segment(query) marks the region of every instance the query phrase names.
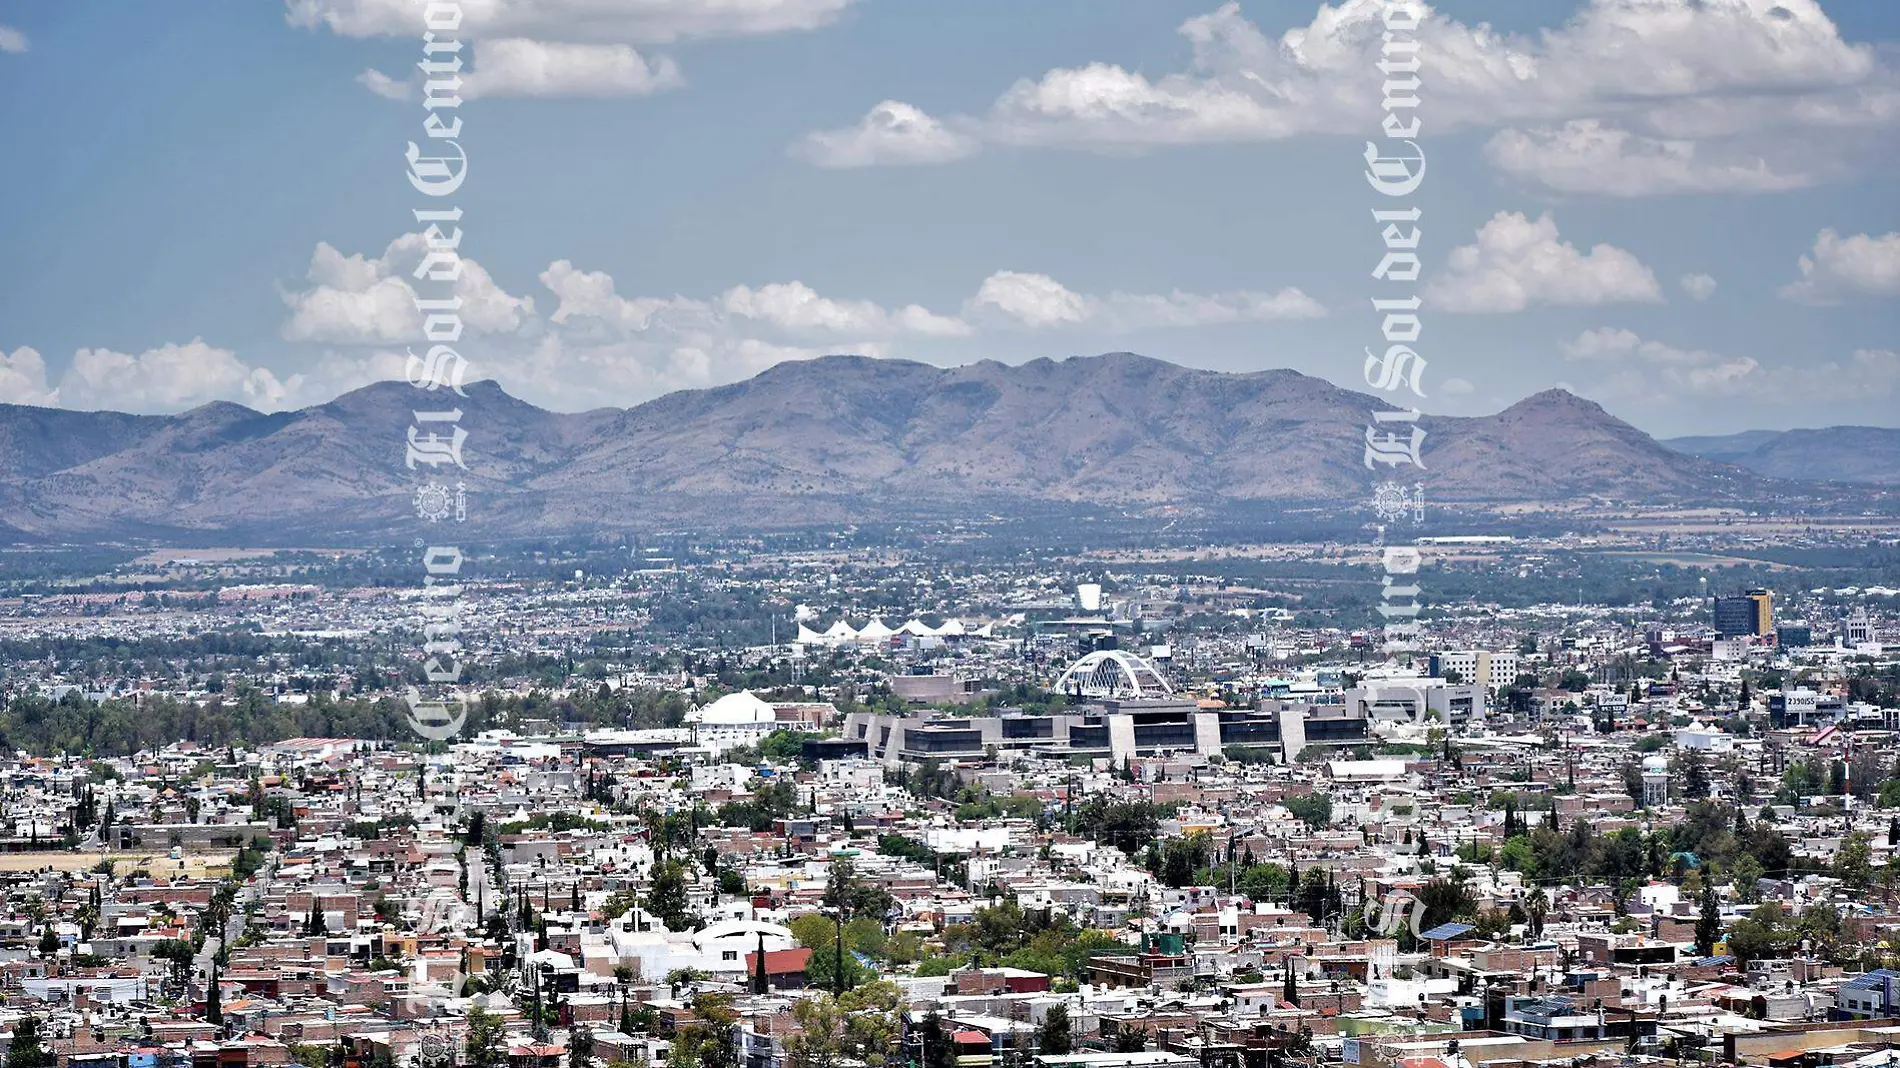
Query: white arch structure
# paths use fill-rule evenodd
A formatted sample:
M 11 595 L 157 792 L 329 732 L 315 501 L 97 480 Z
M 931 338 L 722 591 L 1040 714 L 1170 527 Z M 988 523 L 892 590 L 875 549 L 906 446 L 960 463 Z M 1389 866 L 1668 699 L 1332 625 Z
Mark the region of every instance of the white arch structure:
M 1172 688 L 1163 676 L 1146 660 L 1119 650 L 1099 650 L 1085 655 L 1072 664 L 1057 680 L 1053 688 L 1061 693 L 1078 693 L 1087 697 L 1121 699 L 1164 698 L 1173 696 Z

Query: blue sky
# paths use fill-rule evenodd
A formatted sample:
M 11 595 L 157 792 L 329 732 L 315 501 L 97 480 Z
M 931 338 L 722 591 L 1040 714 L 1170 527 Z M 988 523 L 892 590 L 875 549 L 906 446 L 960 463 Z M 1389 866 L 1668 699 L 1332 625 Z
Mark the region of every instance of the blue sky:
M 462 108 L 472 168 L 463 195 L 472 371 L 538 403 L 570 411 L 744 378 L 781 359 L 852 350 L 949 364 L 1129 350 L 1224 371 L 1288 366 L 1360 388 L 1378 243 L 1357 157 L 1379 114 L 1367 33 L 1379 4 L 1146 0 L 735 0 L 712 11 L 699 0 L 542 0 L 468 0 L 471 98 Z M 1476 414 L 1561 383 L 1658 435 L 1854 422 L 1900 426 L 1900 202 L 1893 178 L 1900 107 L 1900 6 L 1879 0 L 1446 0 L 1426 25 L 1425 384 L 1433 411 Z M 401 153 L 423 115 L 412 80 L 419 47 L 414 0 L 202 0 L 192 4 L 0 2 L 0 195 L 0 401 L 163 412 L 224 398 L 267 409 L 312 403 L 400 370 L 402 345 L 415 331 L 400 279 L 416 258 Z M 105 61 L 101 41 L 138 41 Z

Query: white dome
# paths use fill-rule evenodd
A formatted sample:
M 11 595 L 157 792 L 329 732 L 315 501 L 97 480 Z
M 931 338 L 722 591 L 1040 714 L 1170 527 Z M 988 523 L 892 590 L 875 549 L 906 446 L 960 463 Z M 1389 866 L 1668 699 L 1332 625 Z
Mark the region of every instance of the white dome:
M 772 722 L 776 717 L 772 706 L 749 691 L 741 691 L 721 697 L 708 705 L 688 713 L 685 720 L 710 725 L 733 725 Z

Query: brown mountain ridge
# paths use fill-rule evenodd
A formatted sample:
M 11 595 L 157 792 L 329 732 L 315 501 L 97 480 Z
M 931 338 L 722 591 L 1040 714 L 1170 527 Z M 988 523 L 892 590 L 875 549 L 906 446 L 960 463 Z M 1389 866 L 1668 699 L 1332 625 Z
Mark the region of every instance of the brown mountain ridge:
M 1391 404 L 1288 369 L 1224 374 L 1126 353 L 1010 365 L 989 361 L 948 368 L 907 361 L 846 356 L 783 363 L 732 386 L 674 393 L 635 407 L 564 414 L 541 410 L 484 381 L 456 400 L 468 431 L 466 481 L 476 524 L 495 534 L 566 534 L 664 521 L 766 527 L 871 518 L 894 509 L 953 510 L 964 504 L 1215 505 L 1236 502 L 1363 502 L 1376 475 L 1361 462 L 1368 415 Z M 267 415 L 222 402 L 169 417 L 0 406 L 0 515 L 19 537 L 119 540 L 216 533 L 264 539 L 378 537 L 417 526 L 409 495 L 422 477 L 404 468 L 402 438 L 417 392 L 395 382 L 372 385 L 310 408 Z M 1440 502 L 1571 501 L 1587 495 L 1645 502 L 1731 500 L 1768 492 L 1773 484 L 1748 470 L 1669 449 L 1592 402 L 1552 389 L 1488 417 L 1427 419 L 1423 479 Z

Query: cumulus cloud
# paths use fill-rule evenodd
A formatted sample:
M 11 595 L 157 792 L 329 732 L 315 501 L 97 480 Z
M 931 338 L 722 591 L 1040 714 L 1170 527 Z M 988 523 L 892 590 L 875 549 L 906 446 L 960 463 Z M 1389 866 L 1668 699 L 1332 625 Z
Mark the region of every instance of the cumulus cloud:
M 1511 127 L 1490 145 L 1495 165 L 1558 191 L 1629 196 L 1688 191 L 1766 192 L 1812 181 L 1817 151 L 1836 156 L 1851 150 L 1842 137 L 1803 139 L 1789 136 L 1814 127 L 1871 126 L 1900 120 L 1900 81 L 1871 46 L 1846 41 L 1815 0 L 1587 0 L 1565 25 L 1531 35 L 1501 34 L 1484 24 L 1465 25 L 1420 3 L 1426 14 L 1416 34 L 1429 61 L 1427 128 Z M 1270 36 L 1230 3 L 1180 24 L 1192 56 L 1182 70 L 1154 75 L 1103 62 L 1060 68 L 1016 81 L 981 114 L 948 118 L 942 123 L 984 143 L 1126 151 L 1181 144 L 1264 141 L 1377 127 L 1382 87 L 1370 76 L 1382 56 L 1382 0 L 1344 0 L 1320 6 L 1310 22 Z M 865 156 L 862 162 L 940 162 L 969 154 L 965 151 L 936 159 Z
M 937 315 L 914 303 L 889 312 L 871 301 L 841 301 L 822 297 L 803 282 L 769 284 L 755 291 L 742 285 L 728 290 L 721 298 L 721 308 L 729 315 L 766 323 L 794 333 L 866 336 L 890 336 L 909 334 L 933 337 L 956 337 L 970 334 L 970 326 L 959 319 Z
M 1547 213 L 1533 222 L 1524 213 L 1500 212 L 1478 231 L 1476 243 L 1452 249 L 1446 269 L 1427 287 L 1427 298 L 1451 312 L 1490 314 L 1517 312 L 1533 305 L 1590 306 L 1624 302 L 1661 302 L 1661 289 L 1652 271 L 1629 252 L 1607 244 L 1597 244 L 1586 254 L 1560 237 L 1556 223 Z
M 1296 287 L 1270 292 L 1076 294 L 1044 275 L 1000 271 L 983 280 L 954 313 L 937 312 L 919 303 L 889 304 L 827 295 L 798 280 L 733 286 L 709 297 L 621 294 L 612 275 L 556 260 L 537 276 L 553 303 L 505 292 L 480 265 L 465 259 L 455 289 L 466 331 L 456 347 L 483 377 L 493 377 L 512 393 L 535 403 L 567 410 L 638 403 L 669 391 L 720 385 L 748 377 L 778 362 L 842 352 L 882 357 L 898 346 L 967 338 L 988 326 L 1009 329 L 1070 327 L 1102 333 L 1313 317 L 1326 310 Z M 407 234 L 391 242 L 380 254 L 346 253 L 325 242 L 315 246 L 302 284 L 280 293 L 288 311 L 279 333 L 293 345 L 295 373 L 274 372 L 200 339 L 129 354 L 103 348 L 80 349 L 55 389 L 40 353 L 26 347 L 0 357 L 0 401 L 151 412 L 180 410 L 211 400 L 235 401 L 264 411 L 306 406 L 377 381 L 402 378 L 408 351 L 418 346 L 422 330 L 411 282 L 428 246 L 422 234 Z
M 195 339 L 184 344 L 168 344 L 133 355 L 103 348 L 79 348 L 57 386 L 51 386 L 46 363 L 37 350 L 22 346 L 10 356 L 0 351 L 0 402 L 84 410 L 106 409 L 148 414 L 177 412 L 213 401 L 228 401 L 268 412 L 326 402 L 340 394 L 375 382 L 403 379 L 406 354 L 382 350 L 355 354 L 327 352 L 302 372 L 281 376 L 272 370 L 247 363 L 232 351 Z
M 1561 347 L 1568 360 L 1594 362 L 1610 391 L 1624 399 L 1634 399 L 1653 387 L 1649 384 L 1658 379 L 1673 387 L 1672 392 L 1686 391 L 1701 395 L 1734 395 L 1758 381 L 1759 363 L 1748 357 L 1730 358 L 1706 351 L 1681 349 L 1658 341 L 1644 339 L 1629 330 L 1604 328 L 1586 331 Z
M 281 331 L 286 340 L 358 344 L 389 344 L 413 341 L 420 334 L 422 322 L 410 273 L 422 263 L 428 246 L 423 234 L 411 232 L 390 243 L 381 257 L 371 258 L 359 253 L 346 256 L 325 242 L 317 244 L 307 274 L 310 287 L 281 294 L 291 312 Z M 477 262 L 464 258 L 453 292 L 464 301 L 459 311 L 470 332 L 494 334 L 517 331 L 533 312 L 533 298 L 508 295 Z
M 465 75 L 461 93 L 465 98 L 494 97 L 613 97 L 646 95 L 684 84 L 677 63 L 666 55 L 650 60 L 625 44 L 586 44 L 538 41 L 524 38 L 504 38 L 475 44 L 473 69 Z
M 281 381 L 269 370 L 247 365 L 232 352 L 195 339 L 184 344 L 169 344 L 134 355 L 101 348 L 79 348 L 59 387 L 59 401 L 63 407 L 84 410 L 106 409 L 142 413 L 178 411 L 216 400 L 232 401 L 263 410 L 276 410 L 299 383 Z
M 642 44 L 667 43 L 681 39 L 750 36 L 818 28 L 833 21 L 856 0 L 649 0 L 634 2 L 603 2 L 599 0 L 461 0 L 461 35 L 477 38 L 530 37 L 538 39 Z M 286 18 L 294 27 L 322 28 L 346 37 L 416 37 L 422 31 L 420 11 L 414 0 L 286 0 Z
M 840 169 L 881 165 L 945 163 L 971 155 L 980 149 L 978 138 L 952 130 L 915 106 L 889 99 L 876 105 L 853 127 L 813 132 L 792 148 L 794 154 L 822 167 Z
M 1767 367 L 1748 356 L 1730 356 L 1699 349 L 1687 349 L 1643 337 L 1624 329 L 1602 328 L 1585 331 L 1560 347 L 1565 357 L 1587 372 L 1581 391 L 1605 400 L 1639 406 L 1652 406 L 1709 398 L 1730 398 L 1761 401 L 1849 402 L 1886 399 L 1900 387 L 1900 355 L 1888 350 L 1860 349 L 1846 359 L 1804 363 L 1796 366 Z
M 26 36 L 19 30 L 10 26 L 0 25 L 0 53 L 17 54 L 26 52 L 29 47 L 29 42 Z
M 997 320 L 1033 329 L 1066 326 L 1080 326 L 1112 333 L 1318 317 L 1327 314 L 1322 304 L 1291 286 L 1273 293 L 1237 291 L 1205 295 L 1176 290 L 1165 294 L 1112 293 L 1100 297 L 1076 293 L 1045 274 L 999 271 L 987 277 L 966 306 L 966 315 L 979 320 Z
M 1812 251 L 1798 260 L 1801 279 L 1782 288 L 1779 293 L 1787 299 L 1813 304 L 1835 303 L 1851 295 L 1900 296 L 1900 231 L 1877 237 L 1863 234 L 1842 237 L 1833 229 L 1824 229 L 1818 234 Z
M 1813 184 L 1814 176 L 1804 173 L 1777 173 L 1761 156 L 1739 159 L 1718 158 L 1727 145 L 1708 151 L 1693 140 L 1669 140 L 1641 136 L 1588 119 L 1529 130 L 1506 129 L 1493 136 L 1484 148 L 1487 159 L 1500 170 L 1557 192 L 1632 197 L 1682 193 L 1761 193 L 1787 190 Z
M 689 39 L 753 36 L 814 29 L 831 23 L 857 0 L 639 0 L 635 2 L 603 2 L 599 0 L 461 0 L 461 25 L 443 33 L 473 43 L 461 93 L 465 97 L 619 97 L 643 95 L 677 87 L 684 82 L 676 62 L 669 56 L 650 57 L 635 48 Z M 295 27 L 326 30 L 345 37 L 417 37 L 424 29 L 420 7 L 412 0 L 285 0 L 286 18 Z M 378 95 L 404 100 L 418 91 L 416 79 L 399 80 L 373 70 L 356 79 Z
M 973 311 L 980 313 L 991 310 L 1030 328 L 1078 324 L 1098 313 L 1097 303 L 1068 289 L 1047 275 L 1000 270 L 985 279 L 971 303 Z
M 1679 283 L 1684 292 L 1697 301 L 1706 300 L 1714 294 L 1718 284 L 1716 278 L 1704 273 L 1693 273 L 1682 276 Z
M 401 101 L 411 98 L 418 91 L 418 84 L 415 80 L 399 81 L 379 71 L 371 69 L 365 71 L 357 77 L 356 81 L 375 94 L 386 99 Z
M 21 346 L 10 355 L 0 348 L 0 403 L 53 407 L 58 405 L 58 390 L 49 388 L 44 360 L 34 348 Z

